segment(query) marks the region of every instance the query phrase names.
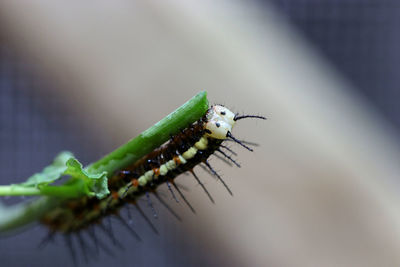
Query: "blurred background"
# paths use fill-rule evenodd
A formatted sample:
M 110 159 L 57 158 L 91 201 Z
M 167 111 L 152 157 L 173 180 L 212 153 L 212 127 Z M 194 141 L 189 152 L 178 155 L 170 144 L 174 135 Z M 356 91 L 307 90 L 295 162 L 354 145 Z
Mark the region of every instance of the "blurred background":
M 29 1 L 0 1 L 0 184 L 19 183 L 49 164 L 60 150 L 70 150 L 85 164 L 92 162 L 146 129 L 201 90 L 207 90 L 210 103 L 222 103 L 237 112 L 266 115 L 269 121 L 240 121 L 234 130 L 235 136 L 261 144 L 251 153 L 235 146 L 242 169 L 234 169 L 214 158 L 211 162 L 224 176 L 234 193 L 233 198 L 228 195 L 221 184 L 200 169 L 199 173 L 217 202 L 213 206 L 189 175 L 177 179 L 191 190 L 185 194 L 197 211 L 196 215 L 173 201 L 165 188 L 161 189 L 172 206 L 185 220 L 178 223 L 158 205 L 159 219 L 154 221 L 160 232 L 158 237 L 135 212 L 133 223 L 145 242 L 138 243 L 114 221 L 115 236 L 125 245 L 125 250 L 115 249 L 116 258 L 105 255 L 87 265 L 94 266 L 270 266 L 400 266 L 400 255 L 399 146 L 400 108 L 398 104 L 400 55 L 399 42 L 400 2 L 392 0 L 352 0 L 194 1 L 173 0 L 161 1 Z M 61 239 L 40 250 L 36 247 L 47 230 L 39 226 L 17 236 L 0 240 L 0 259 L 3 266 L 72 266 L 71 257 Z M 2 201 L 9 204 L 24 200 L 7 198 Z

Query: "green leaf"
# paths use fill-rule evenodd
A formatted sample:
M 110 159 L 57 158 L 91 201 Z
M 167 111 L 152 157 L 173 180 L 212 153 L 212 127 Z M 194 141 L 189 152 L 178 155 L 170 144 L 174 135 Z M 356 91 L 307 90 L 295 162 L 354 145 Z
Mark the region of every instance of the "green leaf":
M 84 194 L 91 196 L 95 196 L 98 198 L 102 198 L 109 194 L 108 186 L 107 181 L 107 174 L 106 170 L 101 173 L 90 173 L 83 169 L 82 165 L 79 161 L 74 158 L 70 158 L 66 163 L 67 168 L 64 172 L 65 175 L 70 175 L 74 178 L 70 181 L 73 182 L 75 181 L 73 179 L 80 179 L 85 182 L 82 189 Z
M 32 186 L 37 187 L 45 185 L 52 183 L 61 177 L 67 168 L 66 164 L 68 160 L 74 157 L 72 153 L 68 151 L 63 151 L 57 155 L 52 164 L 44 168 L 42 172 L 34 174 L 25 182 L 18 185 L 25 186 Z
M 81 163 L 75 158 L 71 152 L 65 151 L 56 156 L 52 164 L 43 169 L 42 173 L 37 173 L 32 176 L 24 183 L 12 185 L 11 190 L 24 192 L 24 188 L 38 188 L 43 195 L 50 195 L 64 197 L 78 197 L 82 195 L 95 196 L 101 199 L 109 193 L 107 181 L 107 174 L 106 170 L 101 173 L 92 174 L 83 169 Z M 61 186 L 51 186 L 50 184 L 61 178 L 63 175 L 70 175 L 71 179 Z

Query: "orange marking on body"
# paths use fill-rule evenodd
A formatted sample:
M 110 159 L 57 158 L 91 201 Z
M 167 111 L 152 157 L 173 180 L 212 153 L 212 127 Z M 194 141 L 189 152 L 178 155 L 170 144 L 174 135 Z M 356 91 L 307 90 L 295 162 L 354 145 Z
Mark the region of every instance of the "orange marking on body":
M 178 165 L 179 164 L 181 164 L 181 161 L 178 156 L 174 156 L 176 157 L 173 157 L 174 162 Z
M 132 181 L 131 181 L 133 186 L 136 187 L 138 187 L 139 183 L 137 179 L 132 179 Z
M 114 199 L 118 199 L 119 197 L 118 192 L 114 191 L 111 193 L 112 198 Z
M 154 168 L 153 171 L 155 176 L 159 176 L 160 174 L 160 169 L 158 168 Z

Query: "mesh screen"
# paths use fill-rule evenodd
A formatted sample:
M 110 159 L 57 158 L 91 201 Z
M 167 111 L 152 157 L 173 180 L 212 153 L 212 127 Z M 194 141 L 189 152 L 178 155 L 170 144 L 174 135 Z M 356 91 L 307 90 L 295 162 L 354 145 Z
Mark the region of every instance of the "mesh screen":
M 398 105 L 400 76 L 397 72 L 400 68 L 400 33 L 398 29 L 400 22 L 400 2 L 384 0 L 353 0 L 349 1 L 337 0 L 320 1 L 316 0 L 273 0 L 271 1 L 308 40 L 316 48 L 343 74 L 354 84 L 357 89 L 374 103 L 399 130 L 400 124 L 400 105 Z

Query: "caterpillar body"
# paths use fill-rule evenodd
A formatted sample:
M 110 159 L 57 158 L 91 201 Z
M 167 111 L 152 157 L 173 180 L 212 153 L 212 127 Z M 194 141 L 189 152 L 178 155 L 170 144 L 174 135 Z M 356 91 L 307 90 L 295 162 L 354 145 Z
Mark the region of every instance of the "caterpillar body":
M 239 165 L 227 152 L 234 152 L 222 143 L 226 140 L 231 140 L 252 151 L 244 142 L 235 138 L 232 134 L 232 128 L 239 119 L 250 118 L 266 119 L 265 117 L 252 115 L 239 116 L 222 105 L 215 105 L 210 107 L 204 116 L 197 121 L 170 138 L 166 143 L 124 169 L 117 172 L 108 180 L 108 186 L 111 194 L 102 199 L 87 196 L 77 199 L 68 200 L 61 205 L 45 213 L 41 219 L 42 223 L 50 228 L 49 240 L 56 233 L 64 233 L 68 242 L 70 234 L 76 233 L 78 238 L 80 238 L 79 232 L 85 229 L 90 230 L 92 225 L 98 225 L 108 234 L 101 222 L 106 216 L 115 215 L 131 231 L 136 238 L 140 239 L 136 232 L 118 214 L 119 209 L 126 204 L 133 204 L 144 217 L 154 231 L 158 232 L 137 204 L 137 199 L 144 195 L 149 200 L 149 207 L 153 208 L 148 195 L 153 195 L 174 215 L 179 218 L 157 193 L 156 189 L 160 185 L 165 183 L 176 201 L 178 201 L 175 191 L 191 210 L 196 212 L 175 182 L 175 178 L 183 173 L 188 172 L 196 179 L 212 202 L 214 200 L 193 170 L 195 166 L 201 164 L 223 184 L 230 194 L 232 193 L 228 186 L 211 166 L 207 160 L 213 153 L 218 153 L 228 161 L 240 167 Z M 95 244 L 97 241 L 95 236 L 91 235 Z

